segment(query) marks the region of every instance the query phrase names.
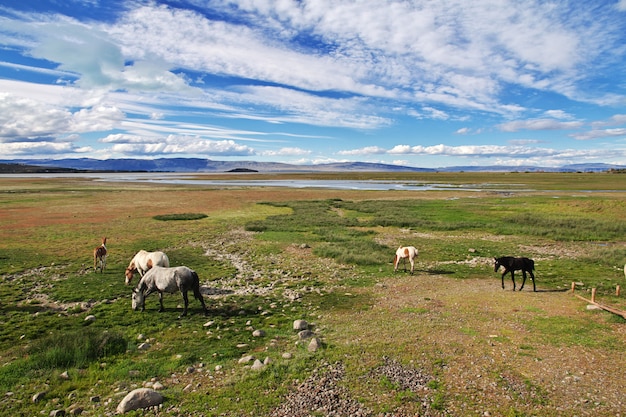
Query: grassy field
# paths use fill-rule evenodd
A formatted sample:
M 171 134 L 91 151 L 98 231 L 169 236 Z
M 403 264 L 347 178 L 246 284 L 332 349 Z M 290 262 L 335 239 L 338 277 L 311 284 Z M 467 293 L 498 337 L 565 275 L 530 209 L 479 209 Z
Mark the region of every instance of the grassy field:
M 0 416 L 46 415 L 55 410 L 83 409 L 83 415 L 110 415 L 126 393 L 137 387 L 163 384 L 164 406 L 147 414 L 203 416 L 281 415 L 280 410 L 328 365 L 340 364 L 344 372 L 332 394 L 360 405 L 371 416 L 533 416 L 619 415 L 626 409 L 623 348 L 626 341 L 626 320 L 608 312 L 587 309 L 587 303 L 571 294 L 571 282 L 577 283 L 576 293 L 588 299 L 596 287 L 598 302 L 626 310 L 624 295 L 616 296 L 616 286 L 625 283 L 626 239 L 626 175 L 610 173 L 442 173 L 412 174 L 225 175 L 231 179 L 369 179 L 447 184 L 452 187 L 435 191 L 374 191 L 235 187 L 224 189 L 201 186 L 98 182 L 77 178 L 0 178 L 0 403 Z M 164 296 L 166 311 L 158 314 L 158 297 L 149 296 L 144 313 L 130 310 L 130 287 L 124 285 L 124 269 L 138 249 L 166 251 L 173 265 L 187 265 L 198 272 L 210 315 L 202 316 L 198 302 L 190 298 L 190 316 L 177 320 L 182 299 L 178 294 Z M 536 260 L 537 293 L 528 281 L 523 291 L 513 292 L 509 275 L 503 291 L 492 257 L 504 255 L 528 256 Z M 398 245 L 415 245 L 420 252 L 415 274 L 394 273 L 390 261 Z M 312 353 L 291 326 L 295 319 L 306 319 L 324 346 Z M 94 272 L 92 251 L 106 235 L 109 255 L 104 273 Z M 327 409 L 307 397 L 310 408 L 304 415 L 350 415 L 340 409 Z M 247 354 L 270 363 L 256 371 L 238 360 Z M 480 184 L 483 191 L 456 190 L 455 187 Z M 325 387 L 316 387 L 311 395 L 321 397 Z M 255 329 L 264 330 L 265 336 L 253 337 Z

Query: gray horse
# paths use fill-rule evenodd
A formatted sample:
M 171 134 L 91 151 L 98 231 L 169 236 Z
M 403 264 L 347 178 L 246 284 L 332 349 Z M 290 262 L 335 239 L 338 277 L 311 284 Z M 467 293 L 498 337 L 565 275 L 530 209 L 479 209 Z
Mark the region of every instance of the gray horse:
M 192 290 L 195 298 L 199 300 L 203 308 L 204 314 L 207 316 L 208 312 L 203 297 L 200 291 L 199 278 L 196 272 L 185 266 L 173 267 L 167 267 L 153 266 L 149 271 L 145 273 L 134 290 L 132 296 L 132 306 L 133 310 L 145 310 L 145 297 L 154 292 L 159 292 L 160 307 L 159 311 L 163 311 L 163 292 L 172 293 L 179 291 L 183 294 L 184 308 L 183 312 L 179 317 L 186 316 L 188 307 L 188 300 L 187 291 Z

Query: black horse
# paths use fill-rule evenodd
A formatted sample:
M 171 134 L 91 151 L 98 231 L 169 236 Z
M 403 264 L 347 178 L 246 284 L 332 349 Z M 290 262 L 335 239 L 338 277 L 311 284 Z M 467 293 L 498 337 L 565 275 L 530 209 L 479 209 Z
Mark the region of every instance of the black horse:
M 514 271 L 521 270 L 523 274 L 523 282 L 520 288 L 520 292 L 523 288 L 526 280 L 526 272 L 528 272 L 533 282 L 533 291 L 536 292 L 535 279 L 533 272 L 534 268 L 534 260 L 524 257 L 514 257 L 506 256 L 504 257 L 494 258 L 495 262 L 494 272 L 498 272 L 500 266 L 504 267 L 504 271 L 502 274 L 502 287 L 504 290 L 504 276 L 510 272 L 513 284 L 513 292 L 516 286 L 514 276 Z

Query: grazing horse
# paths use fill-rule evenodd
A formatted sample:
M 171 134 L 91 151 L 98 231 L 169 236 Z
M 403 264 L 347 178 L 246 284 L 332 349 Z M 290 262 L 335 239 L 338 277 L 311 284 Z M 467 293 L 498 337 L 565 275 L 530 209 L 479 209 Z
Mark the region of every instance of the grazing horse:
M 183 313 L 178 317 L 186 316 L 189 302 L 187 292 L 192 289 L 195 298 L 199 300 L 202 305 L 205 316 L 208 312 L 203 297 L 200 291 L 199 277 L 196 272 L 185 266 L 172 267 L 172 268 L 167 267 L 153 266 L 141 279 L 132 294 L 132 309 L 144 311 L 145 307 L 145 297 L 154 292 L 159 292 L 160 307 L 159 312 L 164 311 L 163 300 L 163 292 L 173 293 L 181 291 L 184 302 Z
M 125 284 L 130 285 L 135 272 L 138 272 L 142 278 L 146 272 L 154 266 L 170 267 L 168 256 L 163 252 L 158 251 L 154 252 L 148 252 L 144 250 L 140 250 L 133 258 L 130 263 L 125 272 Z
M 508 256 L 504 257 L 494 258 L 495 261 L 494 272 L 498 272 L 499 266 L 505 267 L 501 277 L 502 281 L 502 287 L 504 290 L 504 276 L 510 272 L 513 284 L 513 291 L 515 291 L 516 286 L 514 276 L 514 271 L 521 270 L 523 274 L 523 281 L 519 291 L 523 289 L 526 279 L 526 272 L 529 273 L 533 283 L 533 291 L 536 291 L 535 278 L 533 273 L 534 267 L 534 260 L 524 257 L 513 257 Z
M 411 266 L 410 274 L 413 274 L 414 270 L 414 265 L 415 259 L 418 255 L 418 251 L 415 247 L 411 246 L 404 247 L 400 246 L 397 250 L 393 260 L 394 266 L 394 272 L 397 271 L 400 260 L 403 259 L 404 269 L 406 273 L 406 261 L 408 258 Z
M 106 265 L 107 250 L 106 246 L 106 242 L 107 238 L 103 236 L 101 245 L 93 250 L 94 264 L 94 272 L 97 272 L 98 266 L 99 266 L 101 273 L 102 273 Z

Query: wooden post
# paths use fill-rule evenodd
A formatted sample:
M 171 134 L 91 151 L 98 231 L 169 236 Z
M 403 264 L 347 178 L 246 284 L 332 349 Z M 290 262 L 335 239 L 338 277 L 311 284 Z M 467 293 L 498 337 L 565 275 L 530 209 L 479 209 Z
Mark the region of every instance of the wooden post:
M 575 286 L 576 286 L 575 282 L 572 282 L 571 286 L 571 290 L 573 294 L 575 291 Z
M 597 288 L 592 288 L 591 299 L 592 303 L 595 303 L 596 289 Z
M 617 285 L 616 288 L 616 296 L 619 297 L 620 295 L 620 285 Z

